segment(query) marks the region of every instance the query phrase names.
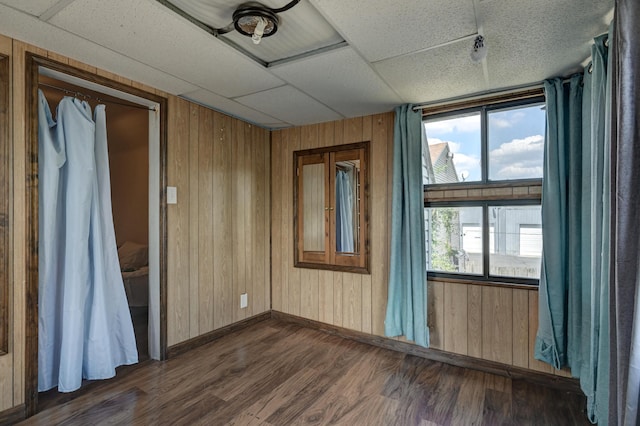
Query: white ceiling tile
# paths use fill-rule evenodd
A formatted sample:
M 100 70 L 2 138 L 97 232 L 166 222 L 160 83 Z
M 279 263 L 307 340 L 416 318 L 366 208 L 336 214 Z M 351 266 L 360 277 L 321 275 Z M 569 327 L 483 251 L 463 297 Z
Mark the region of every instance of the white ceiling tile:
M 472 62 L 469 55 L 471 40 L 466 40 L 416 54 L 390 59 L 376 63 L 375 67 L 383 78 L 402 96 L 405 102 L 418 103 L 444 99 L 480 92 L 487 89 L 483 72 L 482 64 Z
M 99 2 L 92 0 L 77 0 L 49 20 L 55 25 L 156 68 L 188 81 L 196 85 L 227 97 L 247 94 L 281 85 L 281 81 L 257 64 L 155 1 L 132 0 L 114 0 Z
M 364 55 L 366 59 L 372 62 L 432 47 L 464 37 L 477 31 L 474 12 L 473 0 L 428 0 L 414 0 L 392 1 L 386 0 L 310 0 L 338 30 L 346 38 L 349 43 Z
M 280 21 L 277 32 L 272 36 L 263 38 L 259 45 L 255 45 L 250 38 L 235 31 L 222 35 L 221 38 L 231 40 L 243 49 L 266 62 L 271 62 L 336 44 L 344 40 L 310 3 L 302 1 L 289 10 L 278 14 Z M 241 1 L 236 3 L 225 0 L 168 0 L 173 4 L 193 17 L 214 28 L 222 28 L 232 23 L 233 13 Z M 268 7 L 275 8 L 282 7 L 285 3 L 281 0 L 267 0 L 260 2 Z
M 252 108 L 259 110 L 284 122 L 296 125 L 300 125 L 323 122 L 341 119 L 343 117 L 307 95 L 290 86 L 283 86 L 277 88 L 237 98 L 237 101 Z
M 505 2 L 483 2 L 478 7 L 478 18 L 483 27 L 488 49 L 487 64 L 489 79 L 489 87 L 493 89 L 538 82 L 551 77 L 567 75 L 581 69 L 580 63 L 590 56 L 590 47 L 594 37 L 607 31 L 608 23 L 603 18 L 613 7 L 613 0 L 581 0 L 570 2 L 560 2 L 553 0 L 539 0 L 535 2 L 520 0 Z
M 27 0 L 29 1 L 21 0 L 0 0 L 0 3 L 25 12 L 32 15 L 36 16 L 40 15 L 52 7 L 56 4 L 62 0 Z
M 196 89 L 195 85 L 143 64 L 133 59 L 122 55 L 43 22 L 32 16 L 24 14 L 5 6 L 0 5 L 0 26 L 3 34 L 32 44 L 131 79 L 172 94 L 182 93 Z
M 211 108 L 235 117 L 239 117 L 243 119 L 265 127 L 286 127 L 290 125 L 275 118 L 262 113 L 239 103 L 203 89 L 182 94 L 181 97 L 186 99 Z
M 347 47 L 271 68 L 272 72 L 299 89 L 344 115 L 350 117 L 389 111 L 402 102 L 399 96 L 394 92 L 389 87 L 353 49 Z

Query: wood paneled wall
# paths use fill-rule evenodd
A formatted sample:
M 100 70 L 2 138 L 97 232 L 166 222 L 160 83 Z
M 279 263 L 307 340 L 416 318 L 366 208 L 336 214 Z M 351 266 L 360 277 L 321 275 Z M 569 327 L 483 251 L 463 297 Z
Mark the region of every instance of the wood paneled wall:
M 9 316 L 9 354 L 0 357 L 0 412 L 19 406 L 25 402 L 25 347 L 26 321 L 25 317 L 27 252 L 27 204 L 26 195 L 27 175 L 26 140 L 27 129 L 26 114 L 26 72 L 25 53 L 31 52 L 119 82 L 161 96 L 168 96 L 162 92 L 141 84 L 43 49 L 0 35 L 0 51 L 9 56 L 12 66 L 10 82 L 11 107 L 9 112 L 11 119 L 10 127 L 11 139 L 10 151 L 12 172 L 11 187 L 9 198 L 11 209 L 11 216 L 9 221 L 11 245 L 9 264 L 10 268 L 10 278 L 9 297 L 11 302 Z
M 13 221 L 13 199 L 11 195 L 12 177 L 9 171 L 9 186 L 10 194 L 3 194 L 2 196 L 8 196 L 9 203 L 8 208 L 9 214 L 2 226 L 8 227 L 9 233 L 4 236 L 9 238 L 9 251 L 2 250 L 3 254 L 9 257 L 8 261 L 9 271 L 3 271 L 8 277 L 8 333 L 7 337 L 8 353 L 0 357 L 0 411 L 10 408 L 21 403 L 20 398 L 15 402 L 15 392 L 13 388 L 15 382 L 14 366 L 19 366 L 24 345 L 19 341 L 20 333 L 16 333 L 16 328 L 20 326 L 23 319 L 20 315 L 20 311 L 16 312 L 17 303 L 23 301 L 21 292 L 15 290 L 16 275 L 12 272 L 15 259 L 14 252 L 15 246 L 12 239 L 14 226 Z M 0 53 L 7 56 L 10 63 L 10 72 L 12 75 L 12 40 L 0 35 Z M 13 123 L 11 109 L 5 113 L 9 116 L 9 142 L 13 138 Z M 8 155 L 10 165 L 13 157 L 12 147 L 10 142 Z M 13 104 L 12 91 L 9 91 L 9 105 Z M 24 390 L 19 396 L 23 398 Z M 7 327 L 3 323 L 0 327 Z M 19 381 L 16 385 L 20 386 Z
M 384 315 L 386 304 L 388 265 L 390 189 L 393 127 L 394 113 L 381 114 L 282 130 L 272 132 L 272 305 L 275 310 L 359 331 L 380 335 L 384 335 Z M 370 253 L 371 275 L 298 268 L 293 268 L 293 151 L 352 143 L 370 140 Z
M 190 103 L 145 85 L 43 49 L 0 35 L 0 52 L 11 58 L 11 153 L 12 175 L 9 201 L 11 208 L 10 226 L 9 353 L 0 357 L 0 413 L 25 403 L 25 293 L 27 254 L 26 190 L 27 162 L 25 146 L 27 126 L 25 112 L 25 52 L 31 52 L 169 99 L 168 118 L 168 185 L 178 186 L 178 204 L 168 206 L 168 308 L 167 312 L 168 344 L 172 345 L 270 309 L 269 262 L 270 186 L 270 156 L 268 131 Z M 245 309 L 239 309 L 239 294 L 249 292 L 249 306 Z
M 170 346 L 201 335 L 227 325 L 270 310 L 270 285 L 269 280 L 270 168 L 269 131 L 172 96 L 169 100 L 170 117 L 169 121 L 168 184 L 177 187 L 178 204 L 168 206 L 168 342 Z M 240 293 L 248 293 L 248 308 L 240 309 Z
M 387 299 L 389 233 L 391 200 L 393 113 L 383 114 L 276 131 L 272 133 L 272 302 L 274 310 L 358 331 L 384 336 L 384 321 Z M 293 151 L 303 149 L 363 141 L 371 140 L 371 176 L 370 191 L 372 199 L 370 223 L 371 257 L 372 273 L 367 275 L 297 268 L 293 268 Z M 432 348 L 545 372 L 566 375 L 566 372 L 554 372 L 551 367 L 532 358 L 537 324 L 538 291 L 522 289 L 442 282 L 428 282 L 428 320 Z

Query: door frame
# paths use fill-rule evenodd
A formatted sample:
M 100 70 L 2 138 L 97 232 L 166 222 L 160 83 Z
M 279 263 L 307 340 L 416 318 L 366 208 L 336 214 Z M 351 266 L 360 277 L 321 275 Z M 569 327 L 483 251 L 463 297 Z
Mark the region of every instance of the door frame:
M 25 136 L 26 152 L 25 158 L 26 188 L 26 222 L 27 244 L 26 252 L 25 337 L 25 409 L 27 418 L 37 413 L 38 393 L 38 223 L 38 103 L 38 89 L 39 67 L 46 68 L 145 99 L 160 105 L 159 153 L 159 241 L 160 343 L 160 360 L 166 359 L 167 343 L 167 208 L 165 192 L 167 181 L 167 98 L 119 82 L 27 51 L 25 59 L 26 80 L 25 85 L 25 118 L 26 132 Z

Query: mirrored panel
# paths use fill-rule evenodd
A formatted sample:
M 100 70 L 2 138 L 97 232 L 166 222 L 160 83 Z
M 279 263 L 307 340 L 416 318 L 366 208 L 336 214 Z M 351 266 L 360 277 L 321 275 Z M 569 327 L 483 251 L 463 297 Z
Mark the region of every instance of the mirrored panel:
M 305 251 L 325 251 L 325 217 L 324 164 L 319 164 L 307 164 L 302 166 L 302 176 L 303 188 L 302 192 L 303 198 L 303 246 Z
M 367 164 L 369 142 L 294 152 L 295 173 L 294 198 L 296 218 L 295 222 L 295 256 L 294 263 L 296 267 L 331 269 L 365 273 L 369 273 L 368 252 L 368 225 L 368 187 Z
M 345 253 L 359 253 L 358 241 L 360 217 L 359 212 L 359 195 L 360 161 L 356 159 L 336 162 L 335 191 L 336 196 L 335 203 L 336 226 L 335 230 L 336 234 L 336 252 Z

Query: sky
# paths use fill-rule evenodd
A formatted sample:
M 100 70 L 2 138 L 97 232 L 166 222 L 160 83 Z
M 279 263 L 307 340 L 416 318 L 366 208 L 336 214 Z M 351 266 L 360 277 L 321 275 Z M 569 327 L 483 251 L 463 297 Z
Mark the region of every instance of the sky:
M 489 157 L 489 180 L 509 179 L 517 179 L 542 177 L 545 123 L 545 113 L 541 105 L 535 105 L 491 112 L 488 113 Z M 448 141 L 450 150 L 454 153 L 453 160 L 460 181 L 479 181 L 481 177 L 480 157 L 481 147 L 481 127 L 480 112 L 467 116 L 424 122 L 429 145 Z

